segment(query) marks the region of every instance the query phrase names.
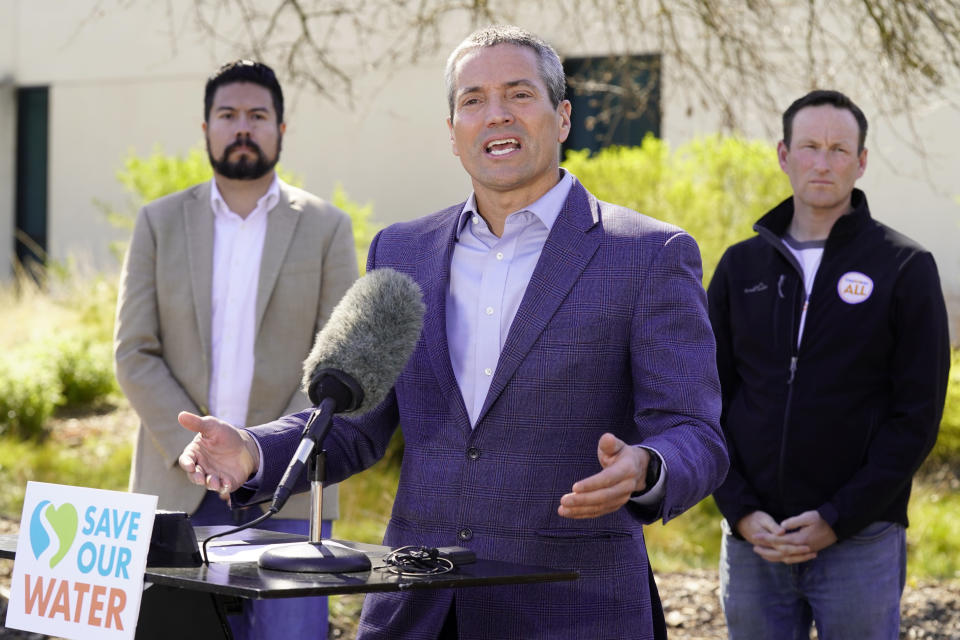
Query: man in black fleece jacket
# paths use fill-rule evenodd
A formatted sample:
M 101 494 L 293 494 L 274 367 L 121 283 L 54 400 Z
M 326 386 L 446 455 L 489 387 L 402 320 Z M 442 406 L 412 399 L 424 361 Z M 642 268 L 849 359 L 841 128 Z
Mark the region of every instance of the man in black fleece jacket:
M 757 235 L 727 249 L 708 288 L 710 316 L 717 339 L 717 359 L 723 395 L 722 424 L 730 452 L 731 469 L 714 496 L 725 519 L 721 566 L 721 595 L 731 638 L 807 638 L 813 621 L 821 640 L 898 638 L 899 604 L 905 578 L 907 507 L 913 475 L 934 445 L 943 408 L 950 360 L 948 321 L 935 261 L 923 247 L 872 218 L 863 192 L 853 187 L 866 168 L 866 116 L 848 97 L 836 91 L 814 91 L 793 103 L 783 115 L 783 139 L 778 146 L 779 162 L 792 184 L 793 195 L 756 222 Z

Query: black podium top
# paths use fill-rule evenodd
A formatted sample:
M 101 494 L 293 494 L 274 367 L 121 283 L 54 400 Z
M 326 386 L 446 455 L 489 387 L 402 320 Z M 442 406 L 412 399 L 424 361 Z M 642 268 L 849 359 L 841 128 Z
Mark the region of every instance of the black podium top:
M 194 591 L 256 599 L 393 591 L 428 588 L 444 588 L 573 580 L 577 578 L 577 573 L 573 571 L 479 559 L 474 563 L 459 565 L 450 573 L 420 576 L 400 576 L 381 569 L 385 565 L 382 559 L 391 549 L 385 546 L 338 540 L 334 542 L 361 551 L 370 558 L 373 569 L 365 572 L 333 574 L 311 573 L 290 573 L 260 568 L 255 561 L 231 562 L 214 562 L 207 566 L 191 567 L 146 567 L 145 582 Z M 237 549 L 254 544 L 305 542 L 306 537 L 255 529 L 248 529 L 215 541 L 221 550 L 235 545 Z M 17 535 L 0 535 L 0 558 L 15 558 Z M 196 537 L 200 540 L 226 527 L 196 527 Z

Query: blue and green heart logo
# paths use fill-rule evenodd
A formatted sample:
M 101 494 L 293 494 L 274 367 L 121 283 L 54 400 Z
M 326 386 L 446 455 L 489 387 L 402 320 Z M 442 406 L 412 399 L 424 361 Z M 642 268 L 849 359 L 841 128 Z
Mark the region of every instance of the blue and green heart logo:
M 66 555 L 75 539 L 78 527 L 78 514 L 76 509 L 71 503 L 65 503 L 56 508 L 49 500 L 43 500 L 34 508 L 30 522 L 30 542 L 34 556 L 38 559 L 50 547 L 52 542 L 48 530 L 53 532 L 57 539 L 58 545 L 56 552 L 50 559 L 49 565 L 52 570 Z

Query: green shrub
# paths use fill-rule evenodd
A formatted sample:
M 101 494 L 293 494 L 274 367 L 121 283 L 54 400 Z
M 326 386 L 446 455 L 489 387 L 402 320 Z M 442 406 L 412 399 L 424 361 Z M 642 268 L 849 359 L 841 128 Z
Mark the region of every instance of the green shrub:
M 102 341 L 96 342 L 89 338 L 68 335 L 51 342 L 49 358 L 55 362 L 57 379 L 61 390 L 61 405 L 70 408 L 80 408 L 93 405 L 118 390 L 113 370 L 111 343 Z
M 960 349 L 952 349 L 951 366 L 943 416 L 937 441 L 926 464 L 928 468 L 948 464 L 956 470 L 960 470 Z
M 361 205 L 350 198 L 340 183 L 336 183 L 331 200 L 333 205 L 347 213 L 351 219 L 360 273 L 364 274 L 368 249 L 375 235 L 383 227 L 372 220 L 373 207 L 371 203 Z
M 38 439 L 43 436 L 46 423 L 61 400 L 61 393 L 54 369 L 47 360 L 38 361 L 24 356 L 22 351 L 6 353 L 0 361 L 0 434 L 27 439 Z
M 87 279 L 72 275 L 61 265 L 43 272 L 42 284 L 23 280 L 0 288 L 0 323 L 4 328 L 0 349 L 3 355 L 0 359 L 0 433 L 35 438 L 45 436 L 46 422 L 57 408 L 82 409 L 99 403 L 118 390 L 112 370 L 112 329 L 117 287 L 102 277 Z
M 721 530 L 720 525 L 722 517 L 712 497 L 708 497 L 664 526 L 661 521 L 645 527 L 644 534 L 652 566 L 658 571 L 678 571 L 691 568 L 715 568 L 718 562 L 721 539 Z
M 910 525 L 907 530 L 908 552 L 908 571 L 911 576 L 938 578 L 960 579 L 960 542 L 956 533 L 960 530 L 960 493 L 948 484 L 915 482 L 909 506 L 908 514 Z
M 744 140 L 736 137 L 713 135 L 692 140 L 672 151 L 666 142 L 648 135 L 640 147 L 612 147 L 591 155 L 589 151 L 569 151 L 563 166 L 571 171 L 600 199 L 628 207 L 681 227 L 691 234 L 699 244 L 704 266 L 704 284 L 708 282 L 724 250 L 733 243 L 753 235 L 752 226 L 757 219 L 791 193 L 789 181 L 778 166 L 774 147 L 766 142 Z

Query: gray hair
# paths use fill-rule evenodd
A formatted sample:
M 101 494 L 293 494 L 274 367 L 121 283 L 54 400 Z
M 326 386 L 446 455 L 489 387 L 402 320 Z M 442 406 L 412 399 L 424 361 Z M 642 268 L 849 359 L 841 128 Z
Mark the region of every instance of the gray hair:
M 455 102 L 455 69 L 459 60 L 472 50 L 504 44 L 510 44 L 531 49 L 537 54 L 539 75 L 547 88 L 552 105 L 556 108 L 564 98 L 566 87 L 565 76 L 561 62 L 556 52 L 551 46 L 534 34 L 518 27 L 509 25 L 496 25 L 477 30 L 460 43 L 449 56 L 445 70 L 445 82 L 450 113 L 452 119 Z

